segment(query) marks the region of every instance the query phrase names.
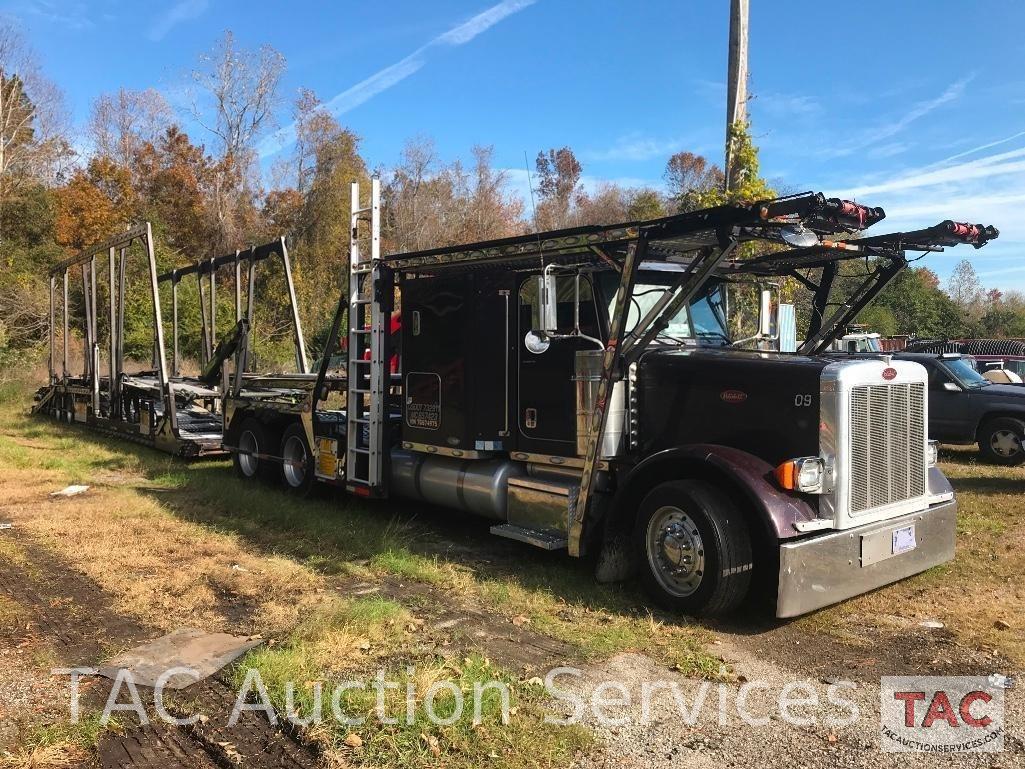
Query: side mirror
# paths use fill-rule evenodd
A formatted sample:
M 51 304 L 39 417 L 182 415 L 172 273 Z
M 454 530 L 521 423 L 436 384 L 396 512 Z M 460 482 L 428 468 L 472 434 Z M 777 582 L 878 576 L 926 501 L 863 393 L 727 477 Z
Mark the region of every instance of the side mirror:
M 524 347 L 531 353 L 537 355 L 542 354 L 548 350 L 552 341 L 544 332 L 531 330 L 527 332 L 524 338 Z
M 551 271 L 546 271 L 543 275 L 539 277 L 538 295 L 541 303 L 540 310 L 541 330 L 550 334 L 558 332 L 558 296 L 557 275 Z
M 775 324 L 773 314 L 773 297 L 771 289 L 765 288 L 760 291 L 759 316 L 759 328 L 758 333 L 761 338 L 768 338 L 772 337 Z
M 962 388 L 957 384 L 953 382 L 947 381 L 943 383 L 943 389 L 950 392 L 962 392 Z
M 786 303 L 779 303 L 777 311 L 776 328 L 778 340 L 777 348 L 779 352 L 788 352 L 793 353 L 797 351 L 797 335 L 796 308 L 794 304 Z

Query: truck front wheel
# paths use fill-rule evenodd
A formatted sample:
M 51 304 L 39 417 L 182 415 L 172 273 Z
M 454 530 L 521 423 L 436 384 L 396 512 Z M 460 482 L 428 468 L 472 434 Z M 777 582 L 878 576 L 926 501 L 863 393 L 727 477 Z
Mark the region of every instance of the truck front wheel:
M 642 500 L 634 533 L 634 540 L 643 583 L 647 591 L 658 604 L 671 611 L 695 615 L 723 615 L 735 609 L 747 595 L 751 583 L 752 555 L 750 536 L 746 522 L 730 498 L 716 487 L 700 481 L 685 480 L 661 483 Z
M 1002 417 L 993 419 L 983 424 L 979 432 L 979 445 L 982 455 L 992 462 L 1005 465 L 1018 465 L 1025 462 L 1025 449 L 1023 449 L 1023 440 L 1025 440 L 1025 422 L 1014 418 Z

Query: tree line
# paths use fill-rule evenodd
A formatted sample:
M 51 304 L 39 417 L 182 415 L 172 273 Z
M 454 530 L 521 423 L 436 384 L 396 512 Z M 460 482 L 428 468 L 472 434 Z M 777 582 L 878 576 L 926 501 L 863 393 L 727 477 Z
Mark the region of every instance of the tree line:
M 535 203 L 528 211 L 510 184 L 510 171 L 497 167 L 492 146 L 469 147 L 467 159 L 444 160 L 429 137 L 412 137 L 391 164 L 373 163 L 362 153 L 360 137 L 331 114 L 313 90 L 283 93 L 284 57 L 269 45 L 247 50 L 228 32 L 195 62 L 188 79 L 188 109 L 175 111 L 157 89 L 122 90 L 97 96 L 83 137 L 72 131 L 59 86 L 47 78 L 33 52 L 11 24 L 0 25 L 0 339 L 0 364 L 39 349 L 45 338 L 49 312 L 46 277 L 53 264 L 142 220 L 153 223 L 161 271 L 288 234 L 304 325 L 316 348 L 341 287 L 348 252 L 350 182 L 382 178 L 382 252 L 407 251 L 573 226 L 652 218 L 729 201 L 752 201 L 775 194 L 759 173 L 757 152 L 744 125 L 731 132 L 736 165 L 728 194 L 723 192 L 723 170 L 702 156 L 683 151 L 668 157 L 661 187 L 627 188 L 610 182 L 583 185 L 583 165 L 569 146 L 538 152 L 531 181 Z M 961 283 L 945 293 L 928 269 L 906 271 L 865 315 L 883 332 L 939 335 L 955 328 L 1025 335 L 1025 302 L 1019 294 L 960 293 Z M 257 297 L 266 318 L 254 332 L 258 356 L 269 362 L 290 360 L 287 317 L 280 275 L 261 281 Z M 126 307 L 126 343 L 129 353 L 145 361 L 153 328 L 147 302 L 141 296 Z M 179 308 L 183 327 L 198 331 L 181 337 L 184 355 L 199 356 L 199 295 L 195 282 L 182 285 Z M 270 169 L 260 166 L 260 149 L 273 145 L 286 106 L 293 140 Z M 218 327 L 226 330 L 234 319 L 230 291 L 219 292 Z M 81 287 L 71 286 L 72 317 L 82 302 Z

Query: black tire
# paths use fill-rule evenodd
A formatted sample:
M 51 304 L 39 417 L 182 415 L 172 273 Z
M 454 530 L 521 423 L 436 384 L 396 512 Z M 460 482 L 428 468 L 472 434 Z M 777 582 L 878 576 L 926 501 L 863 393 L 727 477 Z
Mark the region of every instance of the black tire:
M 657 604 L 671 611 L 693 615 L 715 616 L 727 614 L 738 607 L 749 592 L 752 576 L 752 547 L 747 523 L 730 498 L 715 486 L 699 481 L 686 480 L 661 483 L 641 501 L 633 537 L 636 557 L 644 587 Z
M 238 450 L 233 453 L 233 466 L 237 476 L 245 480 L 268 480 L 274 477 L 275 470 L 274 465 L 271 461 L 250 455 L 255 454 L 269 455 L 273 450 L 267 427 L 254 417 L 248 417 L 243 422 L 236 437 L 235 446 Z
M 1025 422 L 1016 418 L 1001 417 L 988 420 L 979 428 L 978 443 L 982 456 L 989 461 L 997 464 L 1013 466 L 1022 464 L 1025 460 L 1025 448 L 1022 443 L 1025 439 Z
M 279 478 L 284 489 L 289 493 L 303 497 L 310 493 L 315 483 L 314 460 L 303 426 L 299 423 L 293 423 L 287 427 L 282 436 L 279 454 L 284 460 L 279 467 Z

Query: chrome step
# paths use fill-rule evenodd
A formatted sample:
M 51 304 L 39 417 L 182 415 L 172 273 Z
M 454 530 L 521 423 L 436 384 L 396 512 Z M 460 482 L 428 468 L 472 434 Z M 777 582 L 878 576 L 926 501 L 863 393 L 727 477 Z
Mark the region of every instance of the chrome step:
M 510 524 L 500 524 L 491 527 L 490 532 L 495 535 L 527 543 L 545 550 L 552 551 L 567 548 L 568 540 L 563 532 L 533 529 Z

